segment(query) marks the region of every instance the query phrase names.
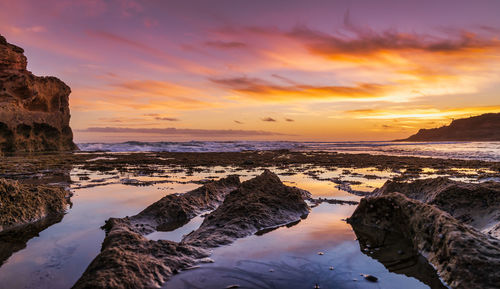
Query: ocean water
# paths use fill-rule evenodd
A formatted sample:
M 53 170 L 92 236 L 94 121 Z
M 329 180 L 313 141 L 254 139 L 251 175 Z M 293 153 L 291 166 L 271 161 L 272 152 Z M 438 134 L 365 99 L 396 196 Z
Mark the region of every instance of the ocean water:
M 78 146 L 83 151 L 129 152 L 235 152 L 249 150 L 273 150 L 286 149 L 294 151 L 325 151 L 347 153 L 363 153 L 402 156 L 433 157 L 438 158 L 469 159 L 491 161 L 500 161 L 500 142 L 395 142 L 373 141 L 351 142 L 302 142 L 280 141 L 207 141 L 173 142 L 146 142 L 131 141 L 119 143 L 79 143 Z

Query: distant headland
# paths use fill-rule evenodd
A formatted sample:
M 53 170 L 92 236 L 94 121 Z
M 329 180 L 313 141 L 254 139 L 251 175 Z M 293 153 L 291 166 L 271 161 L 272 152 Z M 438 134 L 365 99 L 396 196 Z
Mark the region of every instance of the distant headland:
M 447 126 L 430 129 L 421 129 L 415 134 L 405 139 L 397 140 L 398 141 L 500 141 L 500 113 L 489 113 L 482 115 L 454 120 Z

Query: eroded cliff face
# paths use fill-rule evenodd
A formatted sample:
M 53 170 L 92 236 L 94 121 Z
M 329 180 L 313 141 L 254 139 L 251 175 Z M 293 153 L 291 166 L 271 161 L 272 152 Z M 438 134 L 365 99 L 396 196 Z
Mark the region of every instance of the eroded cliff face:
M 54 77 L 39 77 L 26 70 L 27 60 L 23 53 L 24 49 L 8 43 L 4 37 L 0 35 L 0 152 L 24 152 L 47 151 L 64 151 L 78 149 L 73 142 L 73 135 L 69 123 L 70 118 L 69 101 L 70 88 L 62 81 Z

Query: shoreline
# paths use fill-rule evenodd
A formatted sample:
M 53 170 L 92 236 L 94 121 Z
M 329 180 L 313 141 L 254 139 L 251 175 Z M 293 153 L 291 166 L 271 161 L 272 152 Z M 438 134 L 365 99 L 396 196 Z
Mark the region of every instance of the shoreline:
M 401 157 L 381 155 L 355 154 L 345 154 L 326 152 L 298 152 L 286 150 L 256 151 L 214 153 L 145 153 L 103 153 L 99 152 L 87 153 L 23 154 L 10 157 L 3 157 L 0 166 L 0 177 L 17 180 L 34 185 L 49 183 L 56 186 L 69 187 L 77 195 L 108 187 L 121 188 L 129 188 L 129 192 L 159 188 L 172 185 L 196 188 L 227 175 L 236 174 L 250 178 L 260 171 L 271 168 L 287 186 L 295 186 L 294 175 L 309 179 L 314 183 L 328 183 L 329 187 L 343 192 L 347 198 L 317 195 L 312 198 L 311 209 L 321 202 L 328 206 L 354 205 L 363 197 L 370 194 L 387 180 L 404 181 L 412 181 L 422 178 L 434 178 L 440 176 L 445 176 L 472 183 L 481 183 L 491 179 L 500 180 L 500 162 L 491 162 L 475 160 L 446 160 L 433 158 Z M 182 191 L 158 191 L 157 195 L 171 195 Z M 275 231 L 262 227 L 269 235 L 284 228 L 278 227 Z M 204 253 L 193 248 L 193 254 L 204 255 Z M 194 264 L 189 258 L 184 260 L 190 264 Z M 102 224 L 107 218 L 97 220 Z M 301 182 L 296 185 L 301 189 Z M 44 231 L 47 226 L 39 228 Z

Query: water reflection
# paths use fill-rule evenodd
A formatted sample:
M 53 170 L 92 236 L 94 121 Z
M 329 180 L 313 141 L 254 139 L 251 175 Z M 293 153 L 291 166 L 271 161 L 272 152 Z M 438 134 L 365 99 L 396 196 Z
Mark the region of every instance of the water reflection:
M 417 250 L 413 246 L 412 242 L 406 239 L 401 235 L 397 233 L 352 223 L 352 227 L 359 241 L 360 251 L 369 256 L 377 260 L 385 266 L 389 271 L 416 278 L 426 284 L 433 289 L 445 289 L 447 288 L 438 277 L 437 272 Z
M 163 288 L 225 288 L 232 284 L 237 284 L 243 288 L 313 288 L 317 284 L 322 288 L 429 288 L 416 279 L 389 272 L 383 265 L 360 252 L 356 237 L 348 224 L 340 219 L 351 214 L 355 207 L 337 205 L 323 204 L 313 209 L 308 218 L 291 227 L 281 227 L 260 236 L 256 235 L 235 241 L 231 246 L 220 247 L 215 249 L 211 258 L 215 260 L 214 264 L 203 265 L 199 269 L 182 272 L 171 279 Z M 371 274 L 379 278 L 379 282 L 373 283 L 365 280 L 360 274 Z
M 248 288 L 312 288 L 317 282 L 323 288 L 427 288 L 427 286 L 413 278 L 389 272 L 382 264 L 360 252 L 356 237 L 350 226 L 341 220 L 351 215 L 355 206 L 324 204 L 313 209 L 308 218 L 293 226 L 279 228 L 265 233 L 238 240 L 231 245 L 215 249 L 212 258 L 216 260 L 215 264 L 202 265 L 201 269 L 181 273 L 166 284 L 170 288 L 223 288 L 231 283 L 237 283 Z M 182 193 L 199 187 L 202 182 L 236 173 L 240 174 L 243 181 L 262 173 L 259 169 L 244 170 L 228 167 L 198 168 L 189 173 L 177 167 L 164 167 L 157 173 L 147 175 L 123 173 L 117 171 L 93 172 L 74 168 L 71 173 L 74 206 L 68 212 L 63 219 L 41 227 L 42 232 L 29 235 L 22 241 L 1 247 L 0 257 L 7 260 L 0 270 L 0 288 L 70 288 L 81 275 L 92 260 L 99 253 L 104 234 L 100 228 L 108 218 L 130 216 L 136 214 L 152 203 L 171 193 Z M 332 179 L 339 178 L 352 182 L 356 188 L 368 190 L 381 184 L 395 174 L 390 172 L 350 168 L 348 174 L 345 167 L 329 170 L 310 167 L 300 167 L 292 170 L 288 168 L 278 169 L 272 168 L 286 184 L 309 190 L 315 198 L 322 197 L 356 201 L 360 198 L 341 189 Z M 178 241 L 186 234 L 198 227 L 204 219 L 198 216 L 185 225 L 170 232 L 158 232 L 148 235 L 150 239 L 166 239 Z M 380 281 L 374 284 L 367 282 L 361 277 L 361 273 L 376 275 Z M 365 178 L 368 174 L 376 177 Z M 321 257 L 318 251 L 325 252 Z M 1 239 L 7 243 L 9 239 Z
M 39 221 L 12 229 L 0 233 L 0 266 L 2 266 L 7 259 L 14 253 L 25 248 L 29 240 L 37 236 L 40 232 L 44 230 L 50 226 L 61 221 L 63 217 L 63 213 L 59 215 L 51 216 L 42 219 Z

